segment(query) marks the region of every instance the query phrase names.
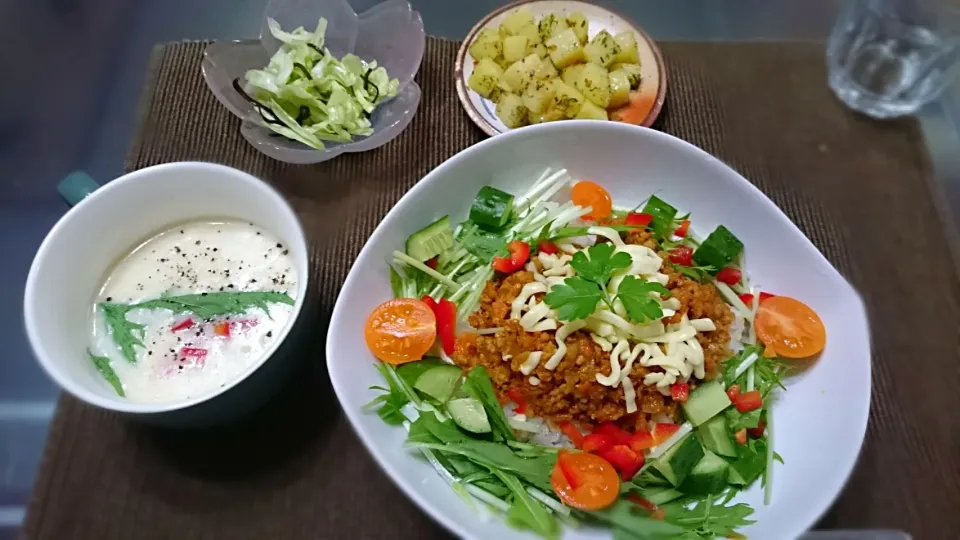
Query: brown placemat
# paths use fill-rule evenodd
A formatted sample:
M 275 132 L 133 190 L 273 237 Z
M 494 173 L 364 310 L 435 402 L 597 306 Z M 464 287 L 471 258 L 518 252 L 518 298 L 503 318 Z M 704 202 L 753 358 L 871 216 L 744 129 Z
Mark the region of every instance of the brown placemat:
M 483 138 L 459 106 L 452 78 L 457 43 L 430 38 L 419 78 L 424 100 L 414 122 L 397 140 L 379 149 L 313 166 L 288 166 L 263 157 L 240 138 L 237 123 L 206 89 L 199 74 L 203 43 L 179 43 L 157 49 L 145 95 L 141 127 L 127 162 L 127 170 L 175 160 L 207 160 L 231 165 L 268 180 L 284 192 L 300 214 L 312 245 L 315 333 L 304 338 L 303 369 L 279 399 L 237 427 L 188 433 L 163 431 L 131 424 L 62 396 L 59 403 L 23 531 L 24 538 L 171 539 L 440 538 L 448 535 L 404 498 L 366 453 L 339 409 L 325 373 L 323 351 L 326 325 L 342 280 L 367 236 L 395 201 L 421 177 L 456 152 Z M 874 393 L 871 421 L 861 459 L 845 491 L 819 526 L 829 528 L 891 527 L 909 531 L 916 538 L 946 539 L 960 530 L 960 424 L 954 416 L 960 382 L 960 287 L 935 208 L 930 166 L 919 130 L 913 121 L 878 123 L 847 112 L 826 89 L 822 47 L 809 44 L 666 44 L 662 44 L 671 80 L 666 107 L 655 127 L 694 143 L 727 161 L 771 197 L 862 292 L 871 316 L 874 345 Z

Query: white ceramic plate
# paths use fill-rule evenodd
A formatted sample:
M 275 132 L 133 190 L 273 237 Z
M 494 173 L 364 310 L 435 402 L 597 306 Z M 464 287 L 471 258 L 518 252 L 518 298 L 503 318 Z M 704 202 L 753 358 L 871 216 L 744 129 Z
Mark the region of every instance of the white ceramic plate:
M 510 529 L 500 519 L 481 520 L 426 463 L 403 449 L 405 430 L 385 425 L 376 414 L 365 413 L 360 408 L 375 396 L 367 387 L 382 383 L 363 338 L 364 321 L 374 307 L 392 297 L 386 263 L 392 251 L 403 246 L 408 235 L 446 213 L 455 221 L 466 218 L 473 194 L 485 183 L 513 192 L 523 192 L 546 166 L 565 166 L 575 178 L 590 178 L 607 187 L 617 207 L 633 207 L 654 192 L 693 216 L 694 231 L 702 235 L 723 223 L 745 243 L 746 269 L 755 285 L 772 292 L 798 298 L 817 311 L 827 327 L 828 342 L 820 358 L 803 373 L 791 379 L 773 408 L 774 446 L 786 463 L 774 467 L 772 504 L 764 507 L 759 485 L 737 498 L 755 507 L 757 523 L 741 532 L 753 539 L 793 539 L 812 526 L 839 493 L 855 463 L 865 433 L 870 401 L 870 340 L 864 307 L 857 293 L 782 212 L 755 187 L 723 163 L 690 144 L 658 131 L 615 122 L 571 121 L 532 126 L 489 139 L 454 156 L 417 183 L 386 216 L 362 250 L 346 280 L 334 310 L 327 345 L 327 362 L 334 389 L 350 421 L 375 459 L 410 498 L 451 531 L 464 538 L 532 539 L 530 535 Z M 609 532 L 597 529 L 566 530 L 565 539 L 609 538 Z
M 458 51 L 455 67 L 456 84 L 459 98 L 462 105 L 474 123 L 489 135 L 493 136 L 509 130 L 495 114 L 495 103 L 482 97 L 467 86 L 467 82 L 473 71 L 474 63 L 468 52 L 478 33 L 485 28 L 496 28 L 515 10 L 522 7 L 530 11 L 536 21 L 550 13 L 565 15 L 576 12 L 583 13 L 589 23 L 589 35 L 591 39 L 603 29 L 613 34 L 630 30 L 635 33 L 642 69 L 642 80 L 639 88 L 631 94 L 632 99 L 642 100 L 647 108 L 646 115 L 635 123 L 649 127 L 657 117 L 663 105 L 667 88 L 666 72 L 661 52 L 653 40 L 638 26 L 627 19 L 607 9 L 590 3 L 570 0 L 521 0 L 492 11 L 472 28 Z

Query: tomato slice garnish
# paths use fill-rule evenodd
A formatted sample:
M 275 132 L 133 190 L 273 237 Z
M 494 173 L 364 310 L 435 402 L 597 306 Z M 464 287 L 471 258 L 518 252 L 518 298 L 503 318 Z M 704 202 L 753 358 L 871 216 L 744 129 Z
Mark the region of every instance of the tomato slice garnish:
M 548 240 L 541 240 L 538 245 L 538 251 L 548 254 L 554 254 L 558 253 L 559 249 L 554 243 Z
M 400 298 L 385 302 L 376 307 L 367 320 L 364 331 L 366 343 L 375 356 L 381 361 L 392 364 L 400 364 L 421 359 L 434 343 L 437 335 L 436 317 L 430 307 L 422 301 L 410 298 Z
M 777 355 L 788 358 L 805 358 L 819 353 L 825 345 L 826 331 L 821 319 L 810 307 L 795 299 L 783 296 L 775 296 L 765 299 L 760 303 L 755 319 L 756 332 L 758 337 L 768 349 L 772 349 Z
M 631 226 L 636 226 L 645 227 L 651 223 L 654 217 L 653 215 L 645 213 L 640 213 L 630 212 L 625 219 L 625 224 Z
M 619 496 L 620 478 L 613 466 L 605 460 L 593 454 L 561 452 L 558 456 L 557 463 L 551 474 L 551 484 L 555 493 L 565 505 L 589 511 L 602 509 L 614 503 Z M 566 476 L 571 475 L 574 482 L 579 484 L 574 487 Z
M 612 200 L 610 195 L 603 187 L 596 183 L 591 181 L 586 180 L 577 182 L 572 188 L 571 199 L 577 206 L 585 207 L 590 206 L 592 211 L 584 216 L 585 219 L 599 220 L 608 217 L 612 211 Z
M 720 270 L 715 278 L 721 282 L 733 286 L 740 282 L 742 275 L 741 271 L 736 268 L 728 266 Z
M 681 245 L 674 248 L 669 251 L 669 259 L 672 263 L 684 266 L 693 266 L 693 249 L 688 246 Z
M 739 394 L 734 401 L 734 405 L 737 410 L 742 413 L 746 413 L 759 408 L 762 406 L 762 396 L 759 390 L 753 390 Z

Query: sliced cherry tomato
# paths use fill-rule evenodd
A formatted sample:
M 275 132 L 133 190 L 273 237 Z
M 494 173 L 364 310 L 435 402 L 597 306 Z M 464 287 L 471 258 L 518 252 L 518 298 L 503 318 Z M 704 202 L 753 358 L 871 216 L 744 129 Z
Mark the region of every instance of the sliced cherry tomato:
M 436 270 L 438 263 L 438 259 L 437 257 L 433 257 L 425 262 L 425 265 L 432 269 Z
M 736 432 L 734 437 L 736 442 L 741 445 L 745 445 L 747 441 L 747 432 L 746 428 L 742 428 Z
M 645 227 L 651 223 L 654 217 L 653 215 L 645 213 L 640 213 L 630 212 L 625 219 L 625 224 L 629 226 L 634 226 Z
M 195 324 L 192 318 L 189 317 L 174 325 L 171 329 L 171 331 L 176 332 L 180 331 L 185 330 L 191 327 Z
M 517 405 L 514 407 L 514 411 L 518 414 L 524 414 L 527 412 L 528 408 L 523 396 L 518 389 L 509 389 L 507 392 L 508 397 Z
M 652 436 L 656 445 L 658 445 L 664 442 L 668 439 L 678 430 L 680 426 L 676 424 L 664 423 L 657 423 L 652 432 Z
M 214 325 L 214 334 L 218 336 L 225 337 L 229 337 L 231 333 L 230 330 L 230 324 L 227 322 L 221 322 Z
M 729 387 L 726 391 L 727 395 L 731 402 L 735 402 L 740 394 L 741 390 L 739 385 L 735 384 Z
M 509 257 L 494 257 L 492 264 L 493 268 L 498 271 L 504 273 L 512 273 L 521 269 L 528 260 L 530 255 L 530 246 L 526 243 L 518 240 L 514 240 L 508 244 L 507 248 L 510 254 Z
M 754 390 L 742 393 L 734 400 L 734 404 L 737 410 L 742 413 L 746 413 L 759 408 L 762 406 L 762 396 L 759 390 Z
M 603 509 L 616 501 L 619 495 L 620 485 L 620 478 L 612 465 L 603 459 L 593 454 L 579 452 L 575 453 L 561 452 L 551 475 L 551 484 L 555 493 L 564 504 L 578 509 L 590 511 Z M 567 480 L 565 469 L 568 475 L 574 471 L 575 479 L 581 483 L 575 487 Z M 559 466 L 562 459 L 564 463 L 563 467 Z
M 559 425 L 560 430 L 571 440 L 577 449 L 582 448 L 584 443 L 584 437 L 583 435 L 576 426 L 569 422 L 564 422 Z
M 674 231 L 674 235 L 679 238 L 685 238 L 688 233 L 690 224 L 690 220 L 686 219 L 681 221 L 681 223 L 678 228 Z
M 608 217 L 612 211 L 612 200 L 609 194 L 603 187 L 596 183 L 591 181 L 586 180 L 577 182 L 573 187 L 571 193 L 571 198 L 574 204 L 581 207 L 591 207 L 591 212 L 584 216 L 585 219 L 598 220 Z
M 757 427 L 748 429 L 747 432 L 752 438 L 760 438 L 763 436 L 765 429 L 765 422 L 761 419 L 758 423 Z
M 676 402 L 683 403 L 687 401 L 689 397 L 690 389 L 690 385 L 686 383 L 676 383 L 671 386 L 671 395 L 672 399 Z
M 437 335 L 437 327 L 436 318 L 431 308 L 421 300 L 406 298 L 398 298 L 383 303 L 376 307 L 366 321 L 364 333 L 366 343 L 375 356 L 382 361 L 392 364 L 400 364 L 421 359 L 434 343 Z
M 638 431 L 630 436 L 629 445 L 635 452 L 642 452 L 656 446 L 653 436 L 650 431 Z
M 538 251 L 548 254 L 554 254 L 558 253 L 559 249 L 554 243 L 548 240 L 541 240 L 538 245 Z
M 617 425 L 608 421 L 600 424 L 593 432 L 604 434 L 610 437 L 614 444 L 628 444 L 630 435 Z
M 766 346 L 780 356 L 788 358 L 802 358 L 815 355 L 823 349 L 826 339 L 826 331 L 821 319 L 811 308 L 799 301 L 785 296 L 777 296 L 764 300 L 759 306 L 755 320 L 757 336 Z
M 674 248 L 669 251 L 669 259 L 672 263 L 684 266 L 692 266 L 693 262 L 693 249 L 688 246 L 681 245 Z
M 617 470 L 621 473 L 623 480 L 630 480 L 643 466 L 645 459 L 643 453 L 636 452 L 626 445 L 614 445 L 598 455 L 608 461 Z
M 716 279 L 721 282 L 732 286 L 740 282 L 742 275 L 741 271 L 736 268 L 727 266 L 720 270 L 716 276 Z
M 615 442 L 611 436 L 597 432 L 585 435 L 582 447 L 583 452 L 600 452 L 605 450 L 612 446 Z

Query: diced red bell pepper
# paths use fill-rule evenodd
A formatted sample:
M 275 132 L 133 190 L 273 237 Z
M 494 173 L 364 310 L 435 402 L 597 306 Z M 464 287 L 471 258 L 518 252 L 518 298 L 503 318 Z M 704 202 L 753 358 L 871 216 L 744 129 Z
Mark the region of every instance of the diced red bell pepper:
M 543 253 L 550 254 L 554 254 L 558 253 L 559 249 L 554 243 L 548 240 L 541 240 L 538 245 L 538 250 Z
M 510 254 L 509 257 L 494 257 L 492 264 L 493 268 L 498 271 L 504 273 L 512 273 L 521 269 L 530 257 L 530 246 L 526 243 L 518 240 L 514 240 L 508 244 L 507 249 Z
M 757 427 L 748 429 L 747 432 L 752 438 L 760 439 L 763 435 L 765 430 L 765 422 L 761 419 L 758 423 Z
M 690 391 L 690 385 L 687 383 L 676 383 L 671 386 L 671 395 L 672 399 L 676 402 L 683 403 L 687 401 L 689 397 Z
M 629 445 L 635 452 L 642 452 L 656 446 L 653 436 L 650 431 L 638 431 L 630 436 Z
M 229 337 L 231 333 L 230 330 L 230 323 L 226 322 L 221 322 L 214 325 L 214 334 L 218 336 L 225 337 Z
M 202 358 L 206 356 L 208 352 L 206 349 L 189 347 L 184 347 L 180 349 L 180 356 L 191 358 Z
M 558 426 L 561 430 L 573 443 L 576 448 L 582 449 L 584 442 L 584 437 L 583 435 L 576 426 L 569 422 L 563 422 Z
M 612 422 L 607 421 L 602 423 L 596 428 L 594 432 L 608 435 L 612 440 L 614 444 L 629 444 L 629 434 Z
M 436 270 L 438 263 L 438 259 L 437 257 L 433 257 L 425 262 L 425 265 L 430 268 L 434 270 Z
M 742 275 L 741 271 L 736 268 L 727 266 L 720 270 L 716 276 L 716 279 L 721 282 L 732 286 L 740 282 Z
M 693 249 L 688 246 L 681 245 L 674 248 L 669 251 L 669 259 L 672 263 L 684 266 L 693 266 Z
M 521 393 L 516 389 L 511 389 L 506 392 L 508 396 L 516 405 L 513 411 L 519 414 L 524 414 L 528 411 L 527 405 Z
M 746 413 L 759 408 L 762 406 L 762 396 L 759 390 L 754 390 L 742 393 L 734 400 L 734 404 L 737 410 L 742 413 Z
M 674 235 L 679 238 L 685 238 L 688 233 L 690 224 L 690 220 L 686 219 L 682 220 L 680 226 L 674 231 Z
M 657 423 L 652 432 L 652 436 L 656 446 L 664 442 L 672 436 L 678 430 L 680 426 L 676 424 L 664 423 Z
M 651 223 L 654 217 L 653 215 L 645 213 L 640 213 L 630 212 L 625 219 L 625 224 L 629 226 L 634 226 L 645 227 Z
M 455 349 L 456 309 L 456 304 L 442 297 L 438 302 L 428 295 L 421 297 L 421 301 L 428 305 L 435 315 L 437 331 L 437 335 L 441 342 L 444 352 L 449 355 L 453 354 Z
M 754 295 L 749 293 L 745 293 L 740 295 L 739 296 L 740 300 L 748 307 L 752 306 Z M 776 296 L 766 292 L 760 292 L 759 301 L 762 302 L 767 299 Z
M 735 433 L 735 439 L 737 443 L 741 445 L 745 445 L 747 440 L 747 432 L 746 428 L 742 428 Z
M 560 452 L 557 459 L 557 464 L 566 480 L 574 490 L 583 485 L 583 479 L 578 469 L 570 464 L 567 458 L 569 454 L 566 452 Z
M 598 454 L 613 465 L 615 469 L 619 471 L 624 480 L 630 480 L 643 466 L 645 459 L 643 454 L 636 452 L 626 445 L 615 445 Z
M 603 433 L 595 432 L 585 436 L 581 449 L 585 452 L 599 453 L 608 449 L 613 446 L 614 442 L 612 437 Z
M 775 295 L 770 293 L 764 292 L 760 292 L 759 300 L 761 303 L 767 299 L 770 298 L 774 297 Z
M 735 402 L 740 394 L 740 385 L 734 384 L 729 387 L 726 391 L 727 395 L 731 402 Z
M 195 325 L 195 323 L 192 318 L 189 317 L 172 326 L 171 331 L 174 332 L 185 330 Z
M 421 299 L 422 303 L 423 302 L 433 311 L 436 309 L 437 305 L 436 301 L 430 296 L 428 295 L 424 295 Z
M 627 499 L 642 508 L 650 512 L 654 512 L 659 508 L 654 503 L 636 493 L 630 493 L 627 495 Z

